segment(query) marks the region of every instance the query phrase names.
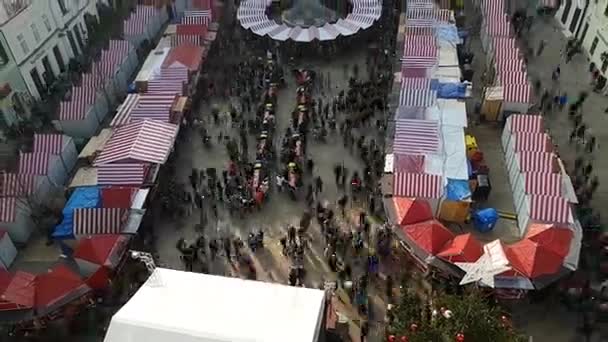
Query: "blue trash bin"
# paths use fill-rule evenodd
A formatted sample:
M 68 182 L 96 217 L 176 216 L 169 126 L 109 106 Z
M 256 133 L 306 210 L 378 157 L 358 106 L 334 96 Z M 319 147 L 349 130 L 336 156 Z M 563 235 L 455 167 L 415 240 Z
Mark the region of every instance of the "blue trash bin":
M 498 212 L 493 208 L 486 208 L 478 210 L 473 213 L 473 222 L 475 229 L 480 232 L 484 233 L 492 231 L 496 224 L 499 218 Z

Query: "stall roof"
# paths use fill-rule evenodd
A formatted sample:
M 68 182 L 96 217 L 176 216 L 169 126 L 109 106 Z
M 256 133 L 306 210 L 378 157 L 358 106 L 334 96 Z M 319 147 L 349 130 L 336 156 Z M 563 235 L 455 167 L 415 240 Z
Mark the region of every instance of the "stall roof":
M 199 46 L 189 45 L 181 45 L 173 48 L 171 50 L 164 61 L 162 65 L 163 68 L 167 68 L 173 66 L 176 62 L 186 67 L 191 71 L 195 71 L 199 69 L 203 60 L 204 48 Z
M 113 129 L 111 128 L 104 128 L 98 135 L 91 138 L 80 153 L 78 158 L 85 158 L 94 157 L 96 153 L 100 152 L 104 147 L 106 143 L 112 135 Z
M 154 77 L 159 71 L 171 49 L 172 48 L 160 48 L 152 51 L 148 56 L 142 67 L 135 80 L 137 82 L 146 82 Z
M 185 342 L 243 342 L 248 341 L 283 342 L 288 335 L 290 342 L 306 342 L 315 341 L 321 327 L 325 298 L 325 293 L 319 290 L 217 276 L 157 268 L 147 281 L 137 292 L 113 317 L 103 342 L 122 342 L 129 340 L 152 342 L 178 341 Z

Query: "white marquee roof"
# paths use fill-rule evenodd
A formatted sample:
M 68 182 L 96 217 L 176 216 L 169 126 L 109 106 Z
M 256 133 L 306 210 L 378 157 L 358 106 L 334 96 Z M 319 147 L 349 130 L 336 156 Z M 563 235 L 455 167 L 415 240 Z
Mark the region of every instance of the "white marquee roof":
M 153 274 L 131 299 L 114 315 L 103 342 L 165 342 L 169 341 L 190 342 L 283 342 L 315 342 L 321 326 L 324 304 L 324 291 L 253 281 L 157 268 Z

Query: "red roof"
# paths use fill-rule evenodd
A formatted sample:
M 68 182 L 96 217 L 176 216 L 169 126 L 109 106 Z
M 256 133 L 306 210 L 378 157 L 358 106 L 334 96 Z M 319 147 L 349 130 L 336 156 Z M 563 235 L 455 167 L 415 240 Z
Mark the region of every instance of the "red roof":
M 191 71 L 194 71 L 199 69 L 201 65 L 203 57 L 204 49 L 203 47 L 191 45 L 181 45 L 175 47 L 171 49 L 163 63 L 162 68 L 169 68 L 177 63 L 186 67 Z
M 11 275 L 7 272 L 0 273 L 0 311 L 7 310 L 12 310 L 31 309 L 34 305 L 34 298 L 35 288 L 34 284 L 35 276 L 32 274 L 20 271 L 17 271 L 15 274 Z
M 101 265 L 112 268 L 117 265 L 113 258 L 113 254 L 122 253 L 126 244 L 127 238 L 120 235 L 101 235 L 82 239 L 80 240 L 74 252 L 74 258 L 84 260 L 99 265 Z
M 393 197 L 393 201 L 397 217 L 397 224 L 404 225 L 413 224 L 429 220 L 433 217 L 431 208 L 428 202 L 425 200 L 413 198 L 401 197 Z
M 101 192 L 102 204 L 102 208 L 119 208 L 130 209 L 132 202 L 132 197 L 135 190 L 134 188 L 126 187 L 111 187 L 107 188 L 103 188 Z
M 530 278 L 534 278 L 546 275 L 556 274 L 560 269 L 563 263 L 564 258 L 539 244 L 528 239 L 524 239 L 505 248 L 505 253 L 512 267 L 526 276 Z
M 407 225 L 402 228 L 405 234 L 422 249 L 428 253 L 435 255 L 440 252 L 447 242 L 454 238 L 454 236 L 443 224 L 435 219 L 411 225 Z
M 207 27 L 203 25 L 191 24 L 177 24 L 176 29 L 176 35 L 192 35 L 205 36 L 207 32 Z
M 48 272 L 37 276 L 35 281 L 36 285 L 35 305 L 37 309 L 44 311 L 49 309 L 53 306 L 67 304 L 66 302 L 75 297 L 90 291 L 90 289 L 77 274 L 72 271 L 65 265 L 58 265 Z
M 558 227 L 552 224 L 543 224 L 538 223 L 530 225 L 526 238 L 540 245 L 558 255 L 563 257 L 567 256 L 570 250 L 570 245 L 573 235 L 572 230 L 566 227 Z
M 447 244 L 444 247 L 437 255 L 451 262 L 467 262 L 469 263 L 477 261 L 483 253 L 483 248 L 481 243 L 470 233 L 466 233 L 457 236 Z

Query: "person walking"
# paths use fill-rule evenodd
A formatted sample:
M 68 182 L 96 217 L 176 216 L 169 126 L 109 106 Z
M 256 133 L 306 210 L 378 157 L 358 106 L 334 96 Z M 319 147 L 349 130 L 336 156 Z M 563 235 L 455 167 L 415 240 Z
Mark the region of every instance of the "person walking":
M 537 57 L 540 56 L 541 56 L 542 52 L 543 52 L 546 45 L 546 40 L 542 39 L 539 43 L 539 44 L 536 55 Z

